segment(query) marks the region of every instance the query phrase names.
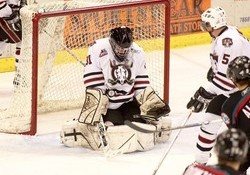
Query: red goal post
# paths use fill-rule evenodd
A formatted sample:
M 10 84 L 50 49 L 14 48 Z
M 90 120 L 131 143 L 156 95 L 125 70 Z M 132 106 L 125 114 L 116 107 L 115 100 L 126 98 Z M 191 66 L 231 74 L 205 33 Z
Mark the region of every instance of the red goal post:
M 8 109 L 0 112 L 0 131 L 10 133 L 19 133 L 33 135 L 37 133 L 37 115 L 41 113 L 64 110 L 75 108 L 81 108 L 84 100 L 84 86 L 82 76 L 83 76 L 84 64 L 88 48 L 92 42 L 99 38 L 108 37 L 110 29 L 122 25 L 127 26 L 133 29 L 134 37 L 134 41 L 140 45 L 146 52 L 146 59 L 151 85 L 165 101 L 169 102 L 169 69 L 170 47 L 170 4 L 169 0 L 146 0 L 130 2 L 103 4 L 83 1 L 67 1 L 63 2 L 59 1 L 41 4 L 35 4 L 24 7 L 21 11 L 21 15 L 23 31 L 23 37 L 21 55 L 21 59 L 17 69 L 20 75 L 18 78 L 19 85 L 15 86 L 10 106 Z

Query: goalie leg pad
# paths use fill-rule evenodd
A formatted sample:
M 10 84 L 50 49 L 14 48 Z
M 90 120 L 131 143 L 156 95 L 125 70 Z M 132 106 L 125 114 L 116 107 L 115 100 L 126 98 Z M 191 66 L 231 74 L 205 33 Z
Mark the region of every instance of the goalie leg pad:
M 111 150 L 119 150 L 123 153 L 129 153 L 137 151 L 145 151 L 149 150 L 153 148 L 155 144 L 155 136 L 153 132 L 149 134 L 138 132 L 125 125 L 121 125 L 117 126 L 111 126 L 107 128 L 107 133 L 106 133 L 109 146 Z M 66 122 L 63 126 L 60 134 L 61 138 L 61 142 L 68 147 L 76 147 L 80 146 L 86 148 L 98 151 L 102 150 L 103 147 L 100 141 L 97 128 L 96 126 L 85 124 L 80 123 L 75 120 Z M 135 122 L 139 126 L 148 129 L 154 130 L 156 126 Z
M 154 146 L 156 142 L 155 138 L 155 134 L 153 133 L 147 133 L 137 132 L 137 137 L 138 145 L 137 150 L 140 151 L 145 151 L 153 149 Z M 148 129 L 150 130 L 154 130 L 156 126 L 147 124 L 136 122 L 134 123 L 142 128 Z
M 112 150 L 120 150 L 120 152 L 124 153 L 135 152 L 137 149 L 137 136 L 135 131 L 131 129 L 124 125 L 119 125 L 117 126 L 111 126 L 107 128 L 107 137 L 109 145 Z
M 156 142 L 157 143 L 165 143 L 168 139 L 169 141 L 169 138 L 171 134 L 172 131 L 171 130 L 169 131 L 163 131 L 160 130 L 165 130 L 171 128 L 172 124 L 172 123 L 171 119 L 167 118 L 162 118 L 158 121 L 155 121 L 154 124 L 156 124 L 157 130 L 158 130 L 162 132 L 156 133 L 155 132 Z
M 138 102 L 140 105 L 141 115 L 152 115 L 156 116 L 161 114 L 165 114 L 170 112 L 170 108 L 155 92 L 152 88 L 153 87 L 148 86 L 145 90 L 136 96 L 136 98 Z
M 129 127 L 125 125 L 120 125 L 118 126 L 114 126 L 108 127 L 107 131 L 107 135 L 109 143 L 110 148 L 113 150 L 120 150 L 124 153 L 128 153 L 138 151 L 145 151 L 149 150 L 153 148 L 155 144 L 155 138 L 153 133 L 148 134 L 144 133 L 138 132 Z M 136 122 L 133 123 L 135 123 L 141 127 L 148 129 L 155 129 L 155 126 Z
M 109 100 L 108 102 L 108 97 L 102 93 L 102 90 L 98 89 L 86 89 L 85 99 L 78 121 L 81 123 L 95 125 L 95 123 L 100 121 L 101 116 L 106 114 L 108 108 Z
M 79 123 L 78 121 L 74 120 L 73 121 L 69 121 L 65 123 L 62 127 L 62 130 L 60 134 L 61 137 L 61 141 L 65 146 L 69 147 L 73 147 L 82 146 L 82 147 L 94 150 L 100 150 L 101 146 L 101 144 L 97 130 L 96 126 L 85 124 Z

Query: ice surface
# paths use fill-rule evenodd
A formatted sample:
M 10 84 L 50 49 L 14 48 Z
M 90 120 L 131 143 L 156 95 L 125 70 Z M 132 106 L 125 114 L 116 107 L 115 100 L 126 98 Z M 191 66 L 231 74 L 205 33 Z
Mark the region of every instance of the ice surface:
M 90 175 L 151 175 L 158 166 L 164 155 L 168 149 L 178 130 L 173 132 L 168 142 L 162 144 L 156 145 L 154 149 L 146 152 L 138 152 L 120 155 L 116 157 L 108 159 L 104 156 L 102 152 L 95 152 L 91 150 L 80 148 L 67 148 L 60 143 L 59 133 L 61 125 L 67 120 L 78 116 L 80 111 L 78 110 L 60 112 L 39 116 L 38 135 L 32 136 L 5 134 L 0 134 L 0 175 L 75 175 L 79 174 Z M 207 86 L 206 74 L 210 64 L 209 59 L 209 55 L 210 45 L 203 45 L 171 50 L 170 75 L 170 106 L 172 110 L 169 117 L 171 117 L 173 122 L 173 126 L 177 126 L 181 125 L 190 112 L 186 108 L 186 104 L 197 89 L 202 85 Z M 167 155 L 156 174 L 159 175 L 181 175 L 186 166 L 194 161 L 194 150 L 196 142 L 197 133 L 199 128 L 195 128 L 183 129 L 177 139 L 170 151 Z M 8 97 L 11 93 L 11 89 L 13 77 L 13 73 L 0 74 L 0 79 L 6 79 L 4 84 L 0 84 L 0 106 L 8 106 Z M 187 123 L 199 122 L 203 114 L 193 114 Z M 212 158 L 210 163 L 214 163 L 215 159 Z

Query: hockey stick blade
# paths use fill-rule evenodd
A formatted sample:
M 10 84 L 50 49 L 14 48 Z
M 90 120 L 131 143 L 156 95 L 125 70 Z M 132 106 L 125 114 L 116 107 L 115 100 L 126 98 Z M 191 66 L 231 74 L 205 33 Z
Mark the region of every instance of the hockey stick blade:
M 170 131 L 180 129 L 195 127 L 199 126 L 206 125 L 213 123 L 222 122 L 222 120 L 220 119 L 218 120 L 210 121 L 206 121 L 201 123 L 197 123 L 189 124 L 181 126 L 173 127 L 165 129 L 159 130 L 151 130 L 143 128 L 142 128 L 139 126 L 135 124 L 130 121 L 126 120 L 125 122 L 124 120 L 124 124 L 137 131 L 144 133 L 156 133 L 166 131 Z

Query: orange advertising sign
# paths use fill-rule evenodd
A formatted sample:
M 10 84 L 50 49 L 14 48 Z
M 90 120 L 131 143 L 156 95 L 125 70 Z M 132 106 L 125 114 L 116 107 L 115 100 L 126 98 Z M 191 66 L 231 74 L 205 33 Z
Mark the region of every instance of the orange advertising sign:
M 148 6 L 138 7 L 134 7 L 122 9 L 111 10 L 107 10 L 85 14 L 77 15 L 72 15 L 68 17 L 67 16 L 64 36 L 66 45 L 69 47 L 76 48 L 75 43 L 77 41 L 82 41 L 82 43 L 77 45 L 81 47 L 87 46 L 94 41 L 99 38 L 108 37 L 110 29 L 121 25 L 125 25 L 134 29 L 134 38 L 137 40 L 143 40 L 142 36 L 149 34 L 155 38 L 164 31 L 165 22 L 164 9 L 165 11 L 164 5 L 150 5 Z M 184 34 L 193 32 L 200 31 L 200 16 L 206 9 L 210 7 L 211 0 L 171 0 L 171 8 L 170 31 L 171 35 L 178 34 Z
M 200 16 L 205 10 L 211 6 L 211 0 L 171 0 L 171 19 L 170 30 L 172 35 L 175 34 L 184 34 L 193 32 L 200 31 Z
M 91 44 L 97 39 L 102 38 L 109 36 L 109 33 L 112 28 L 124 25 L 129 27 L 133 29 L 133 35 L 135 40 L 143 40 L 149 35 L 155 38 L 159 35 L 164 32 L 165 23 L 165 9 L 163 4 L 159 5 L 147 6 L 139 7 L 135 7 L 120 9 L 110 10 L 106 10 L 98 12 L 95 12 L 84 14 L 67 16 L 66 23 L 64 31 L 64 35 L 65 41 L 67 46 L 70 47 L 70 44 L 76 41 L 82 41 L 84 45 L 84 43 Z M 79 45 L 81 48 L 82 46 L 80 43 Z M 75 48 L 75 46 L 72 47 Z

